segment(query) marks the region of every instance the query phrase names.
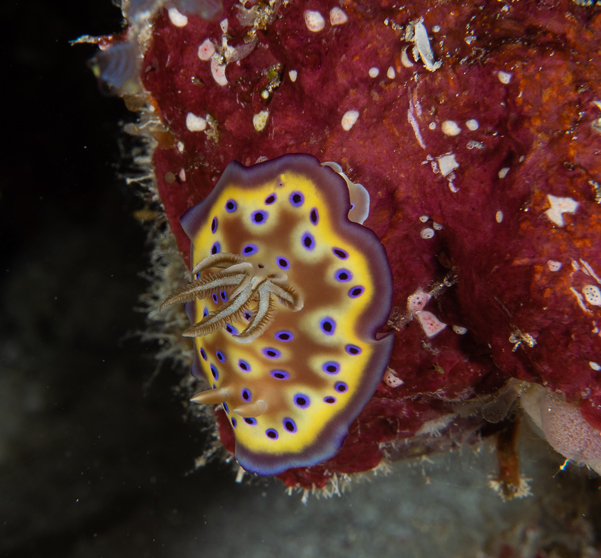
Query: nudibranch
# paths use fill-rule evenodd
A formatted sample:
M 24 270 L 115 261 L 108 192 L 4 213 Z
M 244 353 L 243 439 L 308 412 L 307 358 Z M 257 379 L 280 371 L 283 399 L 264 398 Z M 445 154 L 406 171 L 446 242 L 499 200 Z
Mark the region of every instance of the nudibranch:
M 291 154 L 247 167 L 234 160 L 228 165 L 209 197 L 189 210 L 179 219 L 191 242 L 192 283 L 174 292 L 162 306 L 183 301 L 192 326 L 183 333 L 194 339 L 195 353 L 192 374 L 207 379 L 212 388 L 197 394 L 192 401 L 204 404 L 221 404 L 235 433 L 235 457 L 246 471 L 272 476 L 290 468 L 314 465 L 336 455 L 348 434 L 349 426 L 373 394 L 384 373 L 391 354 L 393 337 L 378 333 L 388 320 L 392 302 L 392 275 L 384 247 L 372 230 L 358 223 L 365 219 L 367 208 L 352 206 L 349 189 L 355 200 L 370 201 L 359 193 L 362 187 L 353 183 L 332 165 L 322 166 L 314 156 L 302 154 Z

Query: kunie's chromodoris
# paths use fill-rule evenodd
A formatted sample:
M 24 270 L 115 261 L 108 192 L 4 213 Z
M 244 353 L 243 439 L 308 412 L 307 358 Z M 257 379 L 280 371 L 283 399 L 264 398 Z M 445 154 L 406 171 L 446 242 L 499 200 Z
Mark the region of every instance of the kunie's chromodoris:
M 293 153 L 246 168 L 236 161 L 229 164 L 209 197 L 182 215 L 181 223 L 192 244 L 191 253 L 192 282 L 172 294 L 162 306 L 183 301 L 192 326 L 183 334 L 194 338 L 195 354 L 192 375 L 206 378 L 212 387 L 192 399 L 201 404 L 221 404 L 236 435 L 236 458 L 245 470 L 264 475 L 276 474 L 293 467 L 310 466 L 336 455 L 348 434 L 349 425 L 372 396 L 385 371 L 392 350 L 393 336 L 377 334 L 388 320 L 392 301 L 392 276 L 384 248 L 374 232 L 361 224 L 368 212 L 369 197 L 360 185 L 353 184 L 336 165 L 322 166 L 314 156 Z

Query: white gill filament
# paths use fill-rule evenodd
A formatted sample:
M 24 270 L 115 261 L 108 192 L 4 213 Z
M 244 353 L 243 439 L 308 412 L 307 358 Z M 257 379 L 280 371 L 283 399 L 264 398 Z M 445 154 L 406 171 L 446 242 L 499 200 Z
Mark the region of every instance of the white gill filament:
M 304 304 L 301 296 L 289 285 L 287 274 L 280 271 L 270 272 L 252 264 L 239 255 L 227 253 L 210 255 L 197 264 L 192 271 L 193 276 L 211 268 L 221 268 L 222 271 L 214 272 L 203 280 L 193 281 L 187 288 L 177 290 L 163 303 L 163 307 L 176 302 L 182 302 L 204 298 L 216 290 L 228 287 L 236 287 L 229 297 L 229 301 L 186 330 L 183 335 L 187 337 L 196 337 L 206 335 L 226 326 L 228 320 L 237 320 L 250 304 L 256 302 L 258 306 L 249 311 L 252 318 L 248 326 L 239 334 L 232 336 L 239 343 L 248 343 L 260 336 L 275 316 L 275 306 L 272 299 L 272 295 L 278 298 L 281 304 L 293 311 L 301 310 Z

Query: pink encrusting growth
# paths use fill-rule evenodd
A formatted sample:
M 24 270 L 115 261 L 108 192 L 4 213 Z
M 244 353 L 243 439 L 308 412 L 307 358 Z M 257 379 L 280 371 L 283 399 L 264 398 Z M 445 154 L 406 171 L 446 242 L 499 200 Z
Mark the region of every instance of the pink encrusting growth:
M 401 386 L 404 382 L 397 375 L 396 377 L 395 373 L 388 367 L 384 374 L 382 381 L 388 386 L 393 388 Z
M 595 428 L 585 420 L 578 406 L 561 400 L 555 396 L 550 394 L 545 397 L 545 404 L 541 410 L 542 418 L 542 427 L 550 444 L 560 453 L 576 463 L 584 463 L 601 475 L 601 431 Z
M 546 438 L 555 450 L 574 463 L 586 465 L 601 475 L 601 431 L 593 426 L 584 417 L 578 405 L 569 403 L 551 391 L 540 386 L 534 384 L 528 387 L 523 387 L 521 397 L 524 407 L 534 422 L 543 432 Z
M 426 311 L 421 311 L 417 313 L 417 317 L 424 331 L 426 337 L 430 338 L 435 336 L 448 326 L 441 322 L 433 313 Z
M 413 294 L 408 297 L 407 307 L 410 313 L 416 314 L 421 311 L 431 298 L 431 295 L 420 289 Z
M 406 443 L 425 423 L 454 413 L 458 405 L 496 392 L 511 378 L 544 384 L 553 391 L 562 391 L 568 405 L 579 406 L 589 425 L 601 420 L 601 373 L 588 364 L 600 362 L 601 346 L 601 217 L 601 113 L 598 103 L 601 98 L 601 15 L 570 0 L 558 0 L 551 9 L 545 2 L 487 3 L 412 1 L 399 8 L 374 1 L 355 4 L 316 0 L 309 4 L 296 2 L 247 3 L 225 2 L 218 19 L 210 21 L 175 6 L 188 19 L 172 21 L 166 8 L 158 8 L 141 23 L 130 10 L 131 28 L 118 39 L 136 47 L 144 90 L 137 99 L 146 103 L 148 124 L 140 128 L 158 142 L 152 156 L 160 198 L 183 256 L 189 264 L 190 240 L 178 222 L 184 211 L 208 198 L 228 164 L 235 159 L 247 167 L 289 153 L 306 153 L 338 164 L 352 184 L 362 184 L 369 194 L 369 214 L 364 222 L 385 246 L 393 276 L 393 303 L 387 326 L 395 338 L 389 366 L 403 383 L 395 387 L 382 383 L 349 428 L 349 436 L 338 454 L 322 464 L 290 470 L 280 476 L 288 485 L 323 487 L 335 473 L 352 473 L 376 467 L 385 454 L 401 454 Z M 234 433 L 225 412 L 217 411 L 221 437 L 228 450 L 234 451 Z M 441 436 L 456 436 L 461 426 L 441 430 Z M 423 442 L 425 454 L 435 441 Z

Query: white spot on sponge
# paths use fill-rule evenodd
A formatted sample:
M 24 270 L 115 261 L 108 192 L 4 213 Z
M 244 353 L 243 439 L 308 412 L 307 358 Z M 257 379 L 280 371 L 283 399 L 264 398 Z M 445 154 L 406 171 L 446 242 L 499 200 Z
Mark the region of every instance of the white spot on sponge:
M 404 384 L 404 381 L 396 376 L 393 372 L 391 368 L 387 368 L 384 374 L 382 381 L 387 385 L 394 388 L 398 387 Z
M 455 169 L 459 167 L 454 154 L 449 154 L 442 156 L 437 159 L 439 167 L 441 174 L 445 177 L 452 173 Z
M 571 198 L 565 197 L 558 197 L 548 194 L 547 198 L 551 206 L 545 213 L 552 222 L 558 226 L 563 227 L 564 225 L 563 213 L 575 213 L 579 205 L 580 204 Z
M 196 115 L 191 112 L 189 112 L 186 117 L 186 126 L 189 131 L 194 132 L 200 132 L 204 131 L 207 127 L 207 122 L 205 118 Z
M 348 17 L 342 9 L 338 7 L 335 7 L 330 10 L 330 22 L 332 26 L 341 25 L 348 21 Z
M 401 52 L 401 62 L 404 67 L 409 68 L 413 66 L 414 64 L 409 58 L 407 54 L 407 48 L 409 47 L 404 47 Z
M 431 239 L 435 236 L 435 232 L 433 228 L 428 227 L 423 229 L 420 232 L 420 237 L 423 239 L 427 239 L 425 240 Z
M 325 20 L 319 11 L 309 10 L 304 11 L 304 17 L 305 23 L 309 31 L 315 32 L 319 32 L 323 30 L 325 26 Z
M 420 288 L 414 293 L 408 297 L 407 303 L 407 307 L 408 311 L 414 314 L 422 310 L 430 299 L 431 296 Z
M 427 337 L 431 338 L 435 336 L 447 327 L 447 324 L 442 323 L 435 315 L 430 312 L 426 311 L 422 311 L 417 313 L 417 317 Z
M 200 60 L 206 61 L 210 60 L 215 52 L 215 47 L 212 41 L 208 38 L 198 47 L 198 56 Z
M 584 296 L 588 303 L 594 306 L 601 306 L 601 290 L 597 286 L 593 285 L 587 285 L 581 289 Z
M 461 129 L 455 121 L 447 120 L 442 123 L 441 128 L 442 132 L 446 135 L 451 136 L 455 136 L 461 133 Z
M 422 20 L 410 22 L 406 29 L 405 40 L 414 43 L 413 51 L 413 55 L 416 60 L 422 60 L 427 70 L 431 71 L 435 71 L 441 67 L 442 63 L 441 61 L 434 61 L 434 57 L 427 32 Z
M 408 121 L 412 127 L 417 140 L 420 146 L 425 149 L 426 147 L 420 132 L 419 125 L 414 115 L 413 110 L 413 106 L 410 102 L 410 108 L 407 113 L 407 117 Z
M 507 72 L 501 71 L 499 71 L 497 75 L 498 78 L 501 83 L 505 84 L 509 84 L 512 78 L 512 74 Z
M 357 121 L 359 116 L 359 112 L 355 110 L 351 110 L 346 112 L 341 119 L 341 123 L 342 127 L 345 131 L 349 131 L 353 127 Z
M 253 116 L 253 125 L 256 131 L 262 131 L 266 126 L 269 114 L 269 110 L 265 110 L 258 113 Z
M 188 18 L 174 7 L 168 8 L 168 16 L 172 24 L 177 27 L 185 27 L 188 22 Z
M 217 62 L 215 55 L 211 59 L 211 72 L 214 79 L 218 85 L 223 86 L 227 85 L 228 81 L 225 74 L 226 65 L 224 64 L 222 65 Z
M 465 122 L 466 127 L 471 131 L 474 131 L 478 129 L 479 128 L 479 124 L 477 120 L 473 119 L 470 119 Z

